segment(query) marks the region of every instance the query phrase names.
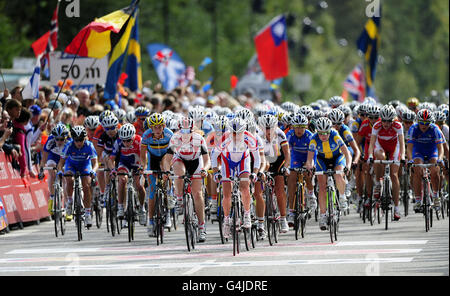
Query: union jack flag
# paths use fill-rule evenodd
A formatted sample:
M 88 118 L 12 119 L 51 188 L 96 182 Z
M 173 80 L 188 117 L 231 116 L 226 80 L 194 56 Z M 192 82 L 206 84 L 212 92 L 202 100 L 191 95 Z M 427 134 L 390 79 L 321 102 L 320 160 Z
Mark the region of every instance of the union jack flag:
M 167 67 L 170 59 L 171 59 L 172 55 L 173 55 L 173 51 L 172 50 L 164 49 L 165 50 L 160 50 L 155 54 L 156 55 L 152 58 L 162 63 Z
M 365 85 L 364 72 L 362 66 L 358 64 L 347 77 L 343 84 L 345 89 L 345 90 L 349 91 L 347 92 L 352 95 L 353 99 L 359 101 L 359 102 L 363 102 L 365 97 Z

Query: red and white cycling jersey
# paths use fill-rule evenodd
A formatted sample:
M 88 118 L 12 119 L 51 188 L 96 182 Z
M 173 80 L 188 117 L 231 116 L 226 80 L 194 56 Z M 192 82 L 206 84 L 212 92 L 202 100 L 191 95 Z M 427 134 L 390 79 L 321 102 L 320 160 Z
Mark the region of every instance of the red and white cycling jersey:
M 208 152 L 205 139 L 199 134 L 195 132 L 186 135 L 179 132 L 176 132 L 172 137 L 169 144 L 169 148 L 173 153 L 175 158 L 186 160 L 192 160 L 199 159 L 203 154 L 207 154 Z
M 389 151 L 394 152 L 399 142 L 398 137 L 403 134 L 403 127 L 401 123 L 395 120 L 391 125 L 389 129 L 383 128 L 381 121 L 377 121 L 374 125 L 372 129 L 372 135 L 377 136 L 377 141 L 383 149 Z

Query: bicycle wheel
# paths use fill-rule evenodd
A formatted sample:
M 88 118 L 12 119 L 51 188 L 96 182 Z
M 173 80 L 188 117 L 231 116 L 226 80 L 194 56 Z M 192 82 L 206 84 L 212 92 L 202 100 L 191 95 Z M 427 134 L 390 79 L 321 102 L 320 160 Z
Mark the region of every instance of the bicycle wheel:
M 239 242 L 240 227 L 241 229 L 240 222 L 240 211 L 239 207 L 238 202 L 236 202 L 237 198 L 236 196 L 232 196 L 232 213 L 233 221 L 232 225 L 233 245 L 233 256 L 234 256 L 240 252 L 239 247 L 240 241 Z
M 81 241 L 82 239 L 82 219 L 81 206 L 81 202 L 80 189 L 76 187 L 75 192 L 74 201 L 74 205 L 75 221 L 77 229 L 77 233 L 78 241 Z
M 423 195 L 423 210 L 425 221 L 425 228 L 426 232 L 428 232 L 430 228 L 430 221 L 429 214 L 430 216 L 429 207 L 429 199 L 428 184 L 425 182 L 424 181 L 423 190 L 424 190 Z
M 127 194 L 127 208 L 126 215 L 128 226 L 128 239 L 130 243 L 134 238 L 134 207 L 135 209 L 134 200 L 134 193 L 132 189 L 128 187 Z
M 156 198 L 155 203 L 155 214 L 156 218 L 155 220 L 156 234 L 157 240 L 157 244 L 158 246 L 161 241 L 161 245 L 163 242 L 164 229 L 163 216 L 164 214 L 162 202 L 162 191 L 158 188 L 155 197 Z
M 299 183 L 297 189 L 297 191 L 295 195 L 294 208 L 294 227 L 295 239 L 298 240 L 298 237 L 299 231 L 302 231 L 301 226 L 301 213 L 299 212 L 303 211 L 303 206 L 300 206 L 300 204 L 303 204 L 302 193 L 302 185 L 303 184 Z M 303 238 L 303 234 L 302 232 L 302 236 Z
M 55 190 L 55 192 L 53 202 L 53 210 L 54 224 L 55 236 L 58 237 L 59 230 L 60 224 L 60 219 L 61 213 L 59 209 L 60 209 L 60 201 L 59 190 Z
M 193 235 L 192 226 L 193 207 L 192 206 L 192 197 L 190 193 L 186 193 L 183 198 L 183 204 L 184 212 L 183 210 L 184 219 L 184 223 L 186 242 L 188 250 L 189 251 L 191 250 L 192 246 Z
M 273 229 L 272 233 L 274 242 L 277 243 L 278 243 L 278 232 L 280 232 L 280 216 L 278 207 L 277 203 L 277 199 L 272 197 L 273 204 L 273 208 L 274 218 L 272 221 Z
M 219 189 L 217 197 L 217 217 L 219 224 L 219 232 L 222 244 L 226 243 L 225 242 L 225 239 L 223 233 L 223 227 L 224 217 L 222 205 L 222 186 L 220 183 L 219 188 Z
M 272 234 L 273 230 L 272 226 L 274 218 L 273 204 L 272 199 L 272 192 L 268 187 L 265 192 L 266 204 L 265 210 L 266 220 L 265 218 L 266 223 L 267 237 L 269 241 L 270 246 L 272 246 L 274 242 L 272 238 Z

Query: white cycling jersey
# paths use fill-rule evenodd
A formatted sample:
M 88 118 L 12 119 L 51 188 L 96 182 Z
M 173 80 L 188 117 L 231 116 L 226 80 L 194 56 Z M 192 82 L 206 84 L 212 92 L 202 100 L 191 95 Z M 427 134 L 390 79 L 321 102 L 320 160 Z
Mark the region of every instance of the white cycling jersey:
M 265 131 L 261 130 L 262 129 L 257 129 L 257 133 L 261 138 L 263 141 L 264 149 L 264 153 L 266 158 L 269 163 L 274 163 L 277 159 L 282 153 L 282 149 L 280 148 L 284 145 L 288 145 L 287 139 L 285 134 L 284 133 L 279 127 L 275 128 L 275 134 L 272 139 L 268 139 L 267 140 Z

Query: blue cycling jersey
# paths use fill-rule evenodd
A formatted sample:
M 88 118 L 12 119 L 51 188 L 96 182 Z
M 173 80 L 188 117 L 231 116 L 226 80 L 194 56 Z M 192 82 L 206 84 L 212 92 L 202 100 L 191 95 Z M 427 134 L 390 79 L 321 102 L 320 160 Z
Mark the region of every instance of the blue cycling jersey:
M 423 157 L 433 158 L 437 157 L 437 145 L 445 143 L 444 137 L 441 131 L 438 126 L 434 124 L 430 124 L 429 128 L 424 132 L 421 131 L 418 122 L 410 127 L 408 134 L 408 144 L 413 144 L 413 158 L 425 158 Z
M 164 128 L 162 138 L 156 139 L 153 137 L 152 130 L 150 129 L 145 132 L 144 133 L 142 137 L 141 145 L 147 147 L 147 151 L 152 155 L 154 156 L 161 157 L 166 154 L 169 144 L 171 138 L 173 134 L 173 133 L 170 129 L 166 128 Z
M 347 125 L 343 124 L 342 124 L 338 131 L 339 133 L 339 134 L 348 148 L 349 151 L 352 156 L 354 154 L 353 150 L 350 145 L 351 142 L 354 141 L 354 138 L 350 129 Z
M 298 168 L 303 166 L 307 159 L 309 144 L 314 134 L 308 130 L 305 130 L 305 133 L 300 138 L 296 136 L 294 130 L 290 130 L 286 135 L 289 144 L 291 157 L 291 168 Z
M 204 132 L 204 136 L 206 139 L 206 137 L 210 132 L 214 131 L 213 125 L 208 122 L 209 121 L 204 120 L 202 126 L 202 131 Z
M 63 149 L 62 156 L 65 159 L 78 164 L 85 163 L 93 159 L 97 158 L 97 154 L 94 146 L 93 143 L 88 140 L 86 140 L 82 148 L 80 149 L 77 148 L 73 140 L 72 140 L 67 143 Z

